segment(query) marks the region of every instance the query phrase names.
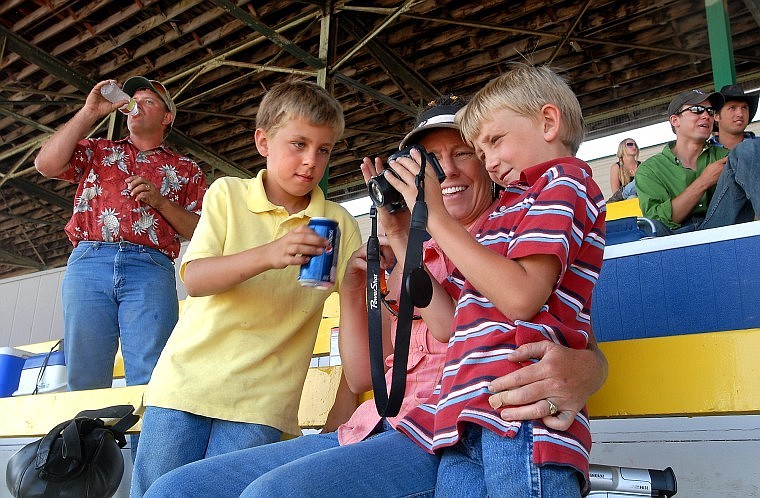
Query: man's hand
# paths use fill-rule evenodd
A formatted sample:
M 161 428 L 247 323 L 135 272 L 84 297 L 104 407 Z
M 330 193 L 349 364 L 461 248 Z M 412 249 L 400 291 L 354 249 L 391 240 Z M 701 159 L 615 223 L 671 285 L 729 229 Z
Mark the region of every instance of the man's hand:
M 569 428 L 578 412 L 584 407 L 588 398 L 601 387 L 606 377 L 606 360 L 599 349 L 578 350 L 569 348 L 547 341 L 524 344 L 509 356 L 509 361 L 520 362 L 538 359 L 539 361 L 526 366 L 493 381 L 489 387 L 494 394 L 488 399 L 493 408 L 507 407 L 501 413 L 503 420 L 524 420 L 541 419 L 544 424 L 556 430 L 565 430 Z M 548 398 L 559 410 L 555 416 L 550 415 L 550 406 Z
M 112 103 L 105 98 L 101 93 L 100 89 L 105 85 L 112 82 L 116 84 L 116 80 L 105 80 L 99 82 L 95 85 L 87 96 L 82 110 L 99 119 L 109 114 L 120 107 L 124 105 L 127 101 Z
M 148 205 L 160 211 L 166 202 L 170 202 L 168 199 L 162 196 L 158 187 L 150 181 L 140 176 L 132 176 L 126 179 L 126 182 L 132 196 L 138 201 Z
M 723 171 L 728 158 L 728 156 L 725 157 L 707 165 L 698 178 L 703 182 L 706 190 L 716 185 L 720 176 Z

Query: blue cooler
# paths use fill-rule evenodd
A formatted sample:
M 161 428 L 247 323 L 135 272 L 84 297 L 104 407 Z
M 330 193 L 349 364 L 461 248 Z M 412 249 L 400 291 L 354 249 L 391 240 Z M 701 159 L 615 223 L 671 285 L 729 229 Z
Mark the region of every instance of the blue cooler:
M 26 359 L 32 356 L 33 353 L 9 347 L 0 347 L 0 397 L 9 397 L 18 387 L 20 378 Z
M 15 396 L 32 394 L 36 391 L 39 394 L 54 392 L 58 392 L 67 390 L 67 381 L 65 357 L 63 350 L 49 352 L 32 355 L 25 360 L 21 373 L 17 390 L 12 394 Z M 45 361 L 48 356 L 47 364 Z

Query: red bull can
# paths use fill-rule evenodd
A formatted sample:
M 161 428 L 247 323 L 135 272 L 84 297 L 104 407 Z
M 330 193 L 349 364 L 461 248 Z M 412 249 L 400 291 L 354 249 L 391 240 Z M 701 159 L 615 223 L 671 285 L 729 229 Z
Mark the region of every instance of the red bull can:
M 325 238 L 329 241 L 324 253 L 320 255 L 312 257 L 309 262 L 301 266 L 298 279 L 301 285 L 305 287 L 312 287 L 325 290 L 331 289 L 335 283 L 337 271 L 338 259 L 338 252 L 340 241 L 340 232 L 337 221 L 325 218 L 315 217 L 309 221 L 308 226 L 319 235 Z

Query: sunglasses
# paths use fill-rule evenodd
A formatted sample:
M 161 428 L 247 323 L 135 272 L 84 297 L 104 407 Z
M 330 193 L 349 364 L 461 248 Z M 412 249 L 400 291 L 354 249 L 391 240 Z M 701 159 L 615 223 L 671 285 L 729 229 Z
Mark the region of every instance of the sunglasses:
M 714 116 L 716 112 L 715 108 L 711 107 L 707 107 L 700 105 L 694 105 L 689 107 L 688 107 L 679 111 L 674 114 L 676 115 L 680 115 L 686 111 L 690 111 L 694 114 L 699 115 L 703 114 L 706 111 L 710 116 Z
M 635 142 L 627 142 L 625 145 L 628 147 L 635 147 L 637 146 Z

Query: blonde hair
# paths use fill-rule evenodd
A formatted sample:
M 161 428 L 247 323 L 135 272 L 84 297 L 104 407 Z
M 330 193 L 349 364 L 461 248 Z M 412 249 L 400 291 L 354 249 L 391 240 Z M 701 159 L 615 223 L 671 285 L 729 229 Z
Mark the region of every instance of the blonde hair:
M 562 121 L 559 137 L 563 144 L 568 147 L 575 156 L 586 133 L 580 105 L 577 98 L 565 80 L 546 65 L 536 67 L 523 63 L 510 63 L 509 71 L 489 81 L 486 86 L 477 92 L 467 106 L 457 113 L 456 119 L 460 126 L 463 137 L 472 143 L 479 134 L 481 124 L 490 117 L 494 110 L 506 108 L 518 114 L 534 120 L 545 104 L 553 104 L 560 110 Z
M 312 125 L 331 127 L 335 135 L 335 141 L 343 135 L 345 124 L 342 107 L 338 101 L 323 88 L 316 84 L 302 81 L 291 81 L 276 85 L 267 92 L 261 102 L 256 118 L 256 127 L 260 128 L 273 135 L 288 121 L 299 117 L 308 120 Z
M 623 154 L 626 148 L 625 144 L 629 141 L 636 143 L 636 152 L 635 159 L 638 163 L 639 155 L 639 150 L 638 145 L 634 139 L 630 138 L 626 138 L 620 142 L 618 148 L 617 152 L 618 176 L 620 183 L 621 187 L 625 186 L 631 181 L 629 176 L 626 172 L 623 166 Z

